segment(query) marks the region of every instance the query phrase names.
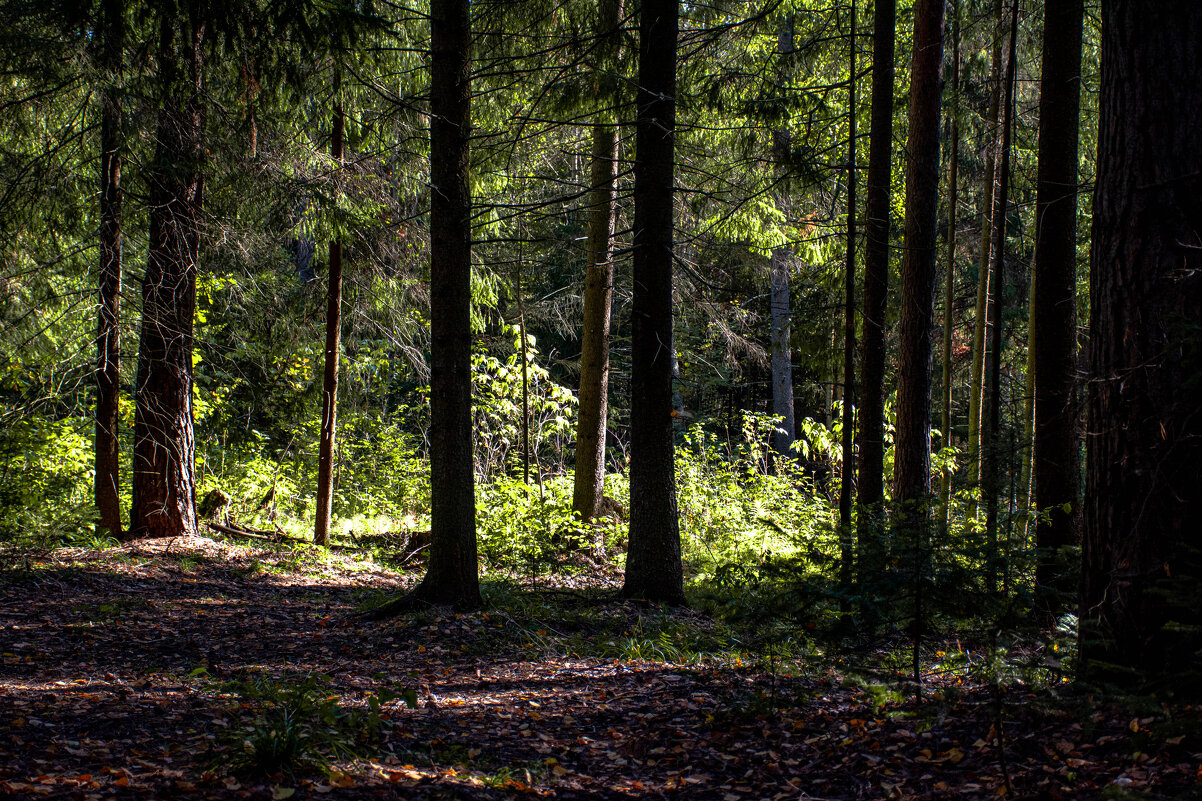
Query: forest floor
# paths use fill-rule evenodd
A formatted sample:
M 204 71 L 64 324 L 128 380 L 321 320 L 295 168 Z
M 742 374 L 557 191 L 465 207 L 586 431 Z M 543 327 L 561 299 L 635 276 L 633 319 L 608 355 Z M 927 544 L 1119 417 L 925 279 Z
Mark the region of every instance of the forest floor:
M 596 586 L 523 589 L 510 582 L 486 583 L 490 608 L 467 615 L 438 610 L 374 624 L 353 618 L 354 610 L 403 588 L 413 579 L 357 556 L 246 547 L 199 537 L 103 550 L 0 551 L 0 798 L 450 798 L 928 799 L 1024 798 L 1057 799 L 1202 798 L 1202 709 L 1094 698 L 1066 687 L 1007 684 L 1001 692 L 979 672 L 933 671 L 922 702 L 853 676 L 846 664 L 812 650 L 807 660 L 759 658 L 711 647 L 717 623 L 696 612 L 649 609 L 602 599 Z

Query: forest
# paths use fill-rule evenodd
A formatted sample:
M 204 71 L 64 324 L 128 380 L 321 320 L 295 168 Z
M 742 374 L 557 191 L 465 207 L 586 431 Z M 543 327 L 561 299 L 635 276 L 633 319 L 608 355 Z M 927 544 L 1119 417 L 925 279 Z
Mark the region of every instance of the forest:
M 1172 0 L 0 0 L 0 689 L 0 796 L 7 798 L 795 798 L 1202 799 L 1202 3 Z

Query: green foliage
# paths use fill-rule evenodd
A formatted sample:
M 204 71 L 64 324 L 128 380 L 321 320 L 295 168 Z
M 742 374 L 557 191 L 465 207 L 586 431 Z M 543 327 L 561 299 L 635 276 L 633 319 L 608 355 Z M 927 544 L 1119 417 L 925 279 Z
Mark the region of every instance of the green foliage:
M 363 755 L 387 724 L 380 714 L 381 706 L 396 700 L 405 700 L 406 692 L 381 691 L 368 696 L 364 708 L 346 706 L 329 685 L 329 676 L 315 674 L 277 679 L 261 671 L 244 678 L 215 685 L 210 688 L 221 699 L 227 699 L 226 712 L 237 717 L 249 712 L 253 718 L 224 732 L 224 751 L 212 761 L 235 772 L 264 777 L 327 769 L 334 761 Z
M 109 541 L 96 537 L 92 528 L 92 453 L 90 421 L 80 417 L 69 417 L 55 420 L 33 417 L 0 426 L 0 542 L 51 547 L 66 545 L 104 546 Z
M 700 578 L 715 578 L 720 574 L 779 558 L 799 555 L 819 566 L 828 562 L 836 544 L 831 534 L 833 515 L 829 502 L 798 468 L 784 461 L 775 473 L 768 471 L 769 453 L 767 438 L 773 427 L 770 416 L 745 415 L 742 440 L 728 446 L 699 426 L 691 428 L 678 452 L 677 475 L 682 537 L 690 570 Z M 831 435 L 825 432 L 819 442 L 826 442 Z

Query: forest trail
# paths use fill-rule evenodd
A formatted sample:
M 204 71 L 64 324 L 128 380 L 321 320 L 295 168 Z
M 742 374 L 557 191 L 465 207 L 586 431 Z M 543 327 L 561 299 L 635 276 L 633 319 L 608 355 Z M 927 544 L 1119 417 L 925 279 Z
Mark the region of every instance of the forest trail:
M 1015 798 L 1096 799 L 1107 785 L 1163 797 L 1198 791 L 1202 776 L 1198 709 L 1094 710 L 1089 700 L 1009 687 L 1003 700 L 1005 760 L 999 758 L 993 688 L 948 674 L 941 680 L 961 685 L 939 701 L 938 679 L 924 704 L 888 698 L 843 674 L 836 660 L 778 663 L 725 653 L 685 652 L 664 635 L 642 635 L 647 620 L 700 630 L 713 624 L 694 612 L 666 613 L 625 604 L 584 603 L 582 595 L 543 593 L 539 606 L 521 604 L 517 590 L 487 611 L 461 615 L 435 612 L 379 623 L 359 623 L 350 614 L 366 602 L 405 587 L 407 577 L 349 556 L 317 556 L 315 551 L 254 550 L 201 537 L 112 548 L 0 554 L 0 798 L 555 798 L 824 799 L 1001 797 L 1009 780 Z M 296 772 L 255 777 L 246 742 L 259 746 L 259 759 L 294 749 Z

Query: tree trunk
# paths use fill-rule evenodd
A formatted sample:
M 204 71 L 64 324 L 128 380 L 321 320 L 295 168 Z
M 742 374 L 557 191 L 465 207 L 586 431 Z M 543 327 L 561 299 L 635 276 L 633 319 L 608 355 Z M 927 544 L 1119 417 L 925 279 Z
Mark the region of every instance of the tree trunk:
M 981 479 L 981 428 L 984 403 L 986 343 L 989 336 L 988 321 L 988 307 L 991 288 L 990 277 L 993 216 L 996 187 L 996 156 L 999 137 L 999 124 L 1002 78 L 1002 56 L 1000 32 L 1002 13 L 1002 0 L 994 0 L 994 28 L 997 33 L 994 39 L 991 72 L 991 88 L 988 124 L 985 133 L 985 166 L 986 186 L 981 198 L 981 221 L 978 281 L 974 320 L 973 350 L 970 382 L 968 436 L 969 482 L 978 489 Z M 976 520 L 978 503 L 974 500 L 970 507 L 969 518 Z
M 471 34 L 469 0 L 432 0 L 431 5 L 431 338 L 431 411 L 430 434 L 431 489 L 431 540 L 427 572 L 420 584 L 410 593 L 368 613 L 369 617 L 379 618 L 430 604 L 452 605 L 463 610 L 481 605 L 477 565 L 471 407 L 471 327 L 470 323 L 471 203 L 469 188 L 470 86 Z
M 856 234 L 857 131 L 856 122 L 856 91 L 857 19 L 856 2 L 852 0 L 850 11 L 850 24 L 848 114 L 849 135 L 848 144 L 848 184 L 845 274 L 843 391 L 841 446 L 842 457 L 839 504 L 839 533 L 841 545 L 841 580 L 845 586 L 851 583 L 854 566 L 851 514 L 855 475 L 855 455 L 853 445 L 855 418 L 854 411 L 855 385 L 855 330 Z
M 203 26 L 193 20 L 183 19 L 183 31 L 175 30 L 181 21 L 165 11 L 160 22 L 159 75 L 162 97 L 157 123 L 155 156 L 149 178 L 150 216 L 147 265 L 142 287 L 142 314 L 136 387 L 132 503 L 129 532 L 136 537 L 168 537 L 193 534 L 196 529 L 192 388 L 193 330 L 203 188 L 202 171 L 206 156 L 203 138 L 202 79 Z M 187 60 L 187 75 L 182 74 L 180 57 Z
M 329 243 L 329 267 L 324 358 L 323 403 L 319 447 L 318 480 L 314 542 L 323 546 L 328 544 L 331 524 L 334 476 L 334 454 L 336 441 L 343 271 L 341 242 L 334 240 Z M 336 102 L 331 147 L 331 155 L 338 170 L 343 157 L 343 138 L 345 123 L 345 114 L 340 95 L 341 85 L 340 75 L 335 78 Z
M 118 538 L 123 536 L 119 492 L 119 411 L 120 295 L 122 283 L 122 193 L 121 178 L 123 137 L 121 101 L 116 88 L 117 77 L 121 69 L 124 40 L 124 12 L 121 0 L 106 0 L 103 5 L 102 29 L 99 33 L 100 45 L 99 62 L 107 83 L 101 93 L 99 295 L 97 326 L 97 397 L 95 427 L 95 501 L 99 516 L 99 531 Z
M 951 118 L 949 122 L 950 151 L 948 158 L 948 224 L 946 238 L 945 284 L 943 318 L 943 338 L 941 447 L 951 446 L 953 391 L 952 386 L 953 364 L 953 308 L 958 192 L 959 128 L 960 29 L 961 0 L 954 0 L 953 45 Z M 950 529 L 950 497 L 952 470 L 946 466 L 941 472 L 938 517 L 939 533 L 946 538 Z
M 634 249 L 632 319 L 630 512 L 629 545 L 622 596 L 671 603 L 683 603 L 683 576 L 674 475 L 672 380 L 672 337 L 673 215 L 676 54 L 679 10 L 677 0 L 644 0 L 641 8 L 636 132 Z
M 1202 418 L 1198 403 L 1198 378 L 1202 371 L 1202 240 L 1199 225 L 1202 215 L 1202 55 L 1202 6 L 1191 0 L 1162 0 L 1157 3 L 1105 0 L 1102 4 L 1102 45 L 1097 178 L 1094 202 L 1088 397 L 1089 412 L 1080 640 L 1084 674 L 1136 684 L 1147 678 L 1163 678 L 1181 688 L 1185 675 L 1197 676 L 1201 646 L 1198 588 L 1202 580 L 1202 552 L 1198 535 L 1202 501 L 1196 480 L 1202 459 Z
M 1014 1 L 1011 13 L 1011 27 L 1005 79 L 1005 95 L 1002 113 L 1002 138 L 995 193 L 991 280 L 989 309 L 990 339 L 988 392 L 986 397 L 989 411 L 988 423 L 981 438 L 982 492 L 986 502 L 986 540 L 987 588 L 992 590 L 999 562 L 998 541 L 998 506 L 1001 489 L 1003 448 L 1000 436 L 1001 386 L 1001 354 L 1004 338 L 1005 245 L 1006 241 L 1011 140 L 1012 136 L 1016 69 L 1016 44 L 1018 28 L 1018 0 Z
M 1076 250 L 1079 106 L 1084 0 L 1064 0 L 1045 6 L 1036 209 L 1036 252 L 1031 321 L 1034 361 L 1034 415 L 1035 425 L 1034 462 L 1035 508 L 1042 513 L 1036 525 L 1036 541 L 1040 554 L 1036 570 L 1036 585 L 1070 591 L 1074 583 L 1069 576 L 1056 576 L 1055 550 L 1080 541 L 1080 481 L 1078 407 L 1076 385 Z
M 932 377 L 932 331 L 936 277 L 937 211 L 939 180 L 939 131 L 942 78 L 944 3 L 940 0 L 918 0 L 915 6 L 915 27 L 909 112 L 908 160 L 906 179 L 906 215 L 899 329 L 899 380 L 895 448 L 894 497 L 903 515 L 925 515 L 930 485 L 930 420 Z
M 608 106 L 614 102 L 613 93 L 606 89 L 605 74 L 618 53 L 614 37 L 621 15 L 622 0 L 599 0 L 597 35 L 607 37 L 598 69 L 596 94 L 599 107 L 592 133 L 588 244 L 582 332 L 581 371 L 573 495 L 573 509 L 585 520 L 593 519 L 600 508 L 604 492 L 605 452 L 608 406 L 610 324 L 614 277 L 613 242 L 616 215 L 618 140 L 613 111 Z
M 774 248 L 771 256 L 770 277 L 771 370 L 772 390 L 772 414 L 782 420 L 772 434 L 770 440 L 774 452 L 784 460 L 792 457 L 792 446 L 796 436 L 793 387 L 790 312 L 790 271 L 791 254 L 786 247 Z
M 896 6 L 895 0 L 876 0 L 874 10 L 872 90 L 868 172 L 866 181 L 864 279 L 863 297 L 864 313 L 861 367 L 862 374 L 859 416 L 858 519 L 859 581 L 871 577 L 879 566 L 884 512 L 884 471 L 885 331 L 888 287 Z

